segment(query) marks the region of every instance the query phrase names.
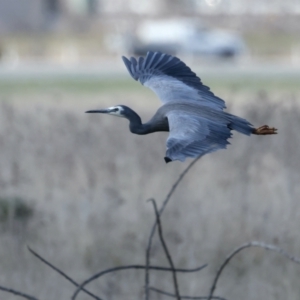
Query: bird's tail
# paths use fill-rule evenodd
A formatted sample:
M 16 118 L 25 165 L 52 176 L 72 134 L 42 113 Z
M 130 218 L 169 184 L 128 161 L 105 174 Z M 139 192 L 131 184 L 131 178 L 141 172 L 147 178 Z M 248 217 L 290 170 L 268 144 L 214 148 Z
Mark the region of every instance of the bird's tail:
M 246 135 L 250 135 L 252 134 L 254 129 L 252 124 L 245 119 L 241 118 L 237 116 L 228 114 L 230 122 L 228 126 L 231 130 L 235 130 L 241 133 Z

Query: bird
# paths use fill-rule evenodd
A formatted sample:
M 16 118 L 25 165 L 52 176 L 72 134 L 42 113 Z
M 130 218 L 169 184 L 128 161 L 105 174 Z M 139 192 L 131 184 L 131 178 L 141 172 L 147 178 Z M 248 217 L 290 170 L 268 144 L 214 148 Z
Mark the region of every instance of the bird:
M 211 91 L 209 87 L 204 85 L 199 77 L 182 61 L 176 57 L 165 53 L 148 51 L 145 57 L 140 57 L 137 59 L 133 57 L 129 59 L 122 56 L 123 61 L 131 77 L 146 87 L 150 88 L 158 97 L 162 103 L 152 118 L 147 123 L 142 123 L 141 117 L 132 109 L 124 105 L 116 105 L 105 109 L 89 110 L 85 113 L 100 113 L 125 118 L 129 120 L 129 128 L 132 133 L 140 135 L 149 134 L 155 132 L 170 132 L 166 142 L 166 153 L 164 159 L 166 163 L 178 160 L 183 161 L 187 158 L 195 158 L 215 151 L 221 149 L 225 149 L 229 143 L 228 139 L 231 138 L 233 129 L 234 130 L 248 136 L 253 135 L 271 135 L 277 133 L 277 129 L 266 125 L 255 128 L 247 120 L 224 111 L 226 107 L 224 100 L 218 97 Z

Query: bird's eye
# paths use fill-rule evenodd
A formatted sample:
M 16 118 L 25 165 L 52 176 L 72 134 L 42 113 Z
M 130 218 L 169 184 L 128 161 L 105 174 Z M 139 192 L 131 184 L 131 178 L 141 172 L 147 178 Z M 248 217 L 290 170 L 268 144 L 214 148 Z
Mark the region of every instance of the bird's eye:
M 119 108 L 114 108 L 110 111 L 113 112 L 118 112 L 119 110 Z

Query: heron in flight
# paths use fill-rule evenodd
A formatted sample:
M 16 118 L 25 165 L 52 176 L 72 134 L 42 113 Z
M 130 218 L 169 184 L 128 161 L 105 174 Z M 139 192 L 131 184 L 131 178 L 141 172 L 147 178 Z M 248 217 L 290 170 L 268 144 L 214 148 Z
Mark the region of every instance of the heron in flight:
M 224 149 L 229 144 L 228 140 L 232 135 L 231 131 L 235 130 L 243 134 L 248 135 L 254 134 L 259 135 L 263 135 L 276 134 L 277 129 L 265 125 L 258 128 L 254 128 L 251 123 L 244 119 L 224 111 L 225 107 L 225 101 L 214 95 L 207 86 L 203 85 L 200 79 L 186 64 L 176 57 L 158 52 L 148 52 L 145 58 L 139 56 L 138 60 L 133 57 L 129 59 L 122 57 L 128 71 L 132 77 L 143 85 L 151 89 L 160 99 L 163 104 L 154 115 L 148 123 L 142 123 L 140 116 L 130 108 L 124 105 L 119 105 L 103 109 L 86 111 L 89 113 L 102 113 L 125 118 L 129 120 L 129 128 L 132 133 L 142 135 L 161 131 L 170 132 L 166 144 L 166 155 L 164 159 L 166 163 L 176 160 L 183 161 L 188 157 L 198 157 L 203 155 L 220 149 Z

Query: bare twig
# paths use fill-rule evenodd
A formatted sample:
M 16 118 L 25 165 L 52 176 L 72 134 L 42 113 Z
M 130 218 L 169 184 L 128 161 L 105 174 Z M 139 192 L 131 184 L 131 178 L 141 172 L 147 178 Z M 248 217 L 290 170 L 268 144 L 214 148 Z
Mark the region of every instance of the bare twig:
M 149 273 L 150 259 L 150 255 L 153 237 L 155 232 L 157 223 L 155 222 L 151 230 L 146 251 L 146 260 L 145 281 L 145 300 L 149 300 L 149 294 L 148 290 L 149 282 Z M 180 182 L 182 181 L 184 177 L 189 171 L 192 167 L 201 157 L 202 156 L 199 156 L 190 163 L 187 167 L 179 176 L 179 177 L 175 183 L 174 183 L 166 197 L 159 211 L 159 215 L 161 216 L 163 212 L 171 197 L 175 191 Z
M 163 212 L 171 197 L 175 191 L 177 187 L 182 180 L 189 171 L 193 166 L 202 156 L 198 156 L 200 157 L 195 158 L 187 167 L 179 176 L 179 177 L 175 183 L 173 185 L 165 199 L 160 209 L 159 210 L 159 216 L 160 214 L 160 217 Z
M 174 285 L 175 293 L 177 300 L 179 300 L 181 299 L 179 291 L 178 283 L 176 273 L 172 259 L 166 244 L 163 237 L 162 226 L 160 220 L 159 212 L 158 212 L 156 203 L 154 199 L 150 199 L 149 201 L 151 201 L 153 205 L 156 217 L 156 221 L 158 229 L 159 237 L 165 253 L 168 260 L 171 268 L 172 270 L 173 281 Z
M 50 267 L 61 275 L 69 281 L 78 288 L 79 284 L 66 274 L 62 271 L 50 263 L 45 259 L 42 257 L 28 246 L 27 245 L 28 250 L 36 257 L 48 266 Z M 90 296 L 97 300 L 103 300 L 99 297 L 98 297 L 92 293 L 87 290 L 83 288 L 81 289 Z
M 17 291 L 13 289 L 7 288 L 0 286 L 0 290 L 13 294 L 17 296 L 19 296 L 29 300 L 38 300 L 38 299 L 34 297 L 21 292 Z
M 267 244 L 260 242 L 254 241 L 242 245 L 237 248 L 231 253 L 227 256 L 225 260 L 217 272 L 210 290 L 210 293 L 208 299 L 209 300 L 213 299 L 213 294 L 216 288 L 218 280 L 222 272 L 231 259 L 237 254 L 244 249 L 251 247 L 259 247 L 268 250 L 276 252 L 282 255 L 292 261 L 298 263 L 296 264 L 300 264 L 300 258 L 295 257 L 289 254 L 280 248 L 276 246 Z
M 127 265 L 129 266 L 124 266 L 116 267 L 101 271 L 101 272 L 95 274 L 80 284 L 74 293 L 72 297 L 72 300 L 76 299 L 77 296 L 81 289 L 88 284 L 98 278 L 106 274 L 118 271 L 132 269 L 146 269 L 146 266 L 142 265 Z M 207 267 L 207 264 L 206 264 L 199 267 L 192 269 L 175 269 L 176 272 L 187 273 L 197 272 Z M 160 271 L 172 271 L 172 269 L 171 268 L 156 266 L 149 266 L 149 269 Z
M 159 289 L 153 287 L 149 287 L 149 290 L 151 290 L 158 293 L 174 298 L 176 298 L 176 295 L 173 294 Z M 181 296 L 181 299 L 190 299 L 195 300 L 208 299 L 208 296 Z M 214 296 L 210 299 L 222 300 L 226 300 L 226 299 L 221 297 L 215 296 Z

